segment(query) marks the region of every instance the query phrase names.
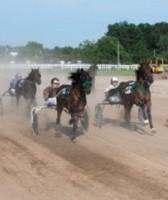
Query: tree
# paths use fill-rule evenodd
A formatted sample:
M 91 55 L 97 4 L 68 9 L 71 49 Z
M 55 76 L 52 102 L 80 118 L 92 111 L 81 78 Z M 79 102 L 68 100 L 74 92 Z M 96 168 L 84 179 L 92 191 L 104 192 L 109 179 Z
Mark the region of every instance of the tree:
M 28 42 L 28 44 L 24 47 L 20 48 L 19 51 L 18 59 L 25 60 L 23 61 L 28 61 L 37 63 L 41 63 L 43 61 L 42 56 L 43 58 L 43 45 L 35 42 Z
M 96 45 L 95 43 L 88 40 L 84 41 L 82 41 L 84 42 L 80 44 L 79 47 L 81 54 L 81 58 L 83 62 L 88 63 L 95 63 L 97 62 L 96 51 Z

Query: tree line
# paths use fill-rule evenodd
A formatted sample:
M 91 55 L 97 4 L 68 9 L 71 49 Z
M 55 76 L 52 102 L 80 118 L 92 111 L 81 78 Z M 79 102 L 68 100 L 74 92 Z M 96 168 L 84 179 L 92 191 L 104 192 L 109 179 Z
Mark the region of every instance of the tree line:
M 21 63 L 58 63 L 63 60 L 63 61 L 68 62 L 75 63 L 79 60 L 83 63 L 96 63 L 111 64 L 109 63 L 118 64 L 127 64 L 138 63 L 145 60 L 154 60 L 158 57 L 160 58 L 164 58 L 164 62 L 168 64 L 168 23 L 164 22 L 156 23 L 155 24 L 143 23 L 138 24 L 138 25 L 124 21 L 125 22 L 121 22 L 108 25 L 106 34 L 96 41 L 92 41 L 86 40 L 80 43 L 78 47 L 64 46 L 66 47 L 59 47 L 57 46 L 52 49 L 44 48 L 42 44 L 33 41 L 29 41 L 25 46 L 16 47 L 8 46 L 0 46 L 0 63 L 6 63 L 10 62 Z

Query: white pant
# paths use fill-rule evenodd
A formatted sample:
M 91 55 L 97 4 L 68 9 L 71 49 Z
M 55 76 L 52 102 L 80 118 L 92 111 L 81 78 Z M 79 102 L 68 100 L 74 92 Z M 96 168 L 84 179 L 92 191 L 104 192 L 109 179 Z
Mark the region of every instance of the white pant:
M 13 88 L 11 88 L 9 92 L 13 97 L 15 94 L 15 89 Z
M 51 97 L 53 98 L 49 98 L 45 101 L 45 105 L 52 106 L 53 106 L 57 105 L 57 101 L 56 97 Z
M 120 100 L 118 96 L 113 96 L 109 97 L 110 102 L 119 102 Z

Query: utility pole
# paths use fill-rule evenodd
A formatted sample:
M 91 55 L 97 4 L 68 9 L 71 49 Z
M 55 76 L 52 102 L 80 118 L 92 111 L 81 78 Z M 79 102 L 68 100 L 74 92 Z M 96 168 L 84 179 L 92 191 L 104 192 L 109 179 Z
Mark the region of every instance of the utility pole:
M 118 41 L 117 46 L 117 65 L 120 65 L 120 45 Z

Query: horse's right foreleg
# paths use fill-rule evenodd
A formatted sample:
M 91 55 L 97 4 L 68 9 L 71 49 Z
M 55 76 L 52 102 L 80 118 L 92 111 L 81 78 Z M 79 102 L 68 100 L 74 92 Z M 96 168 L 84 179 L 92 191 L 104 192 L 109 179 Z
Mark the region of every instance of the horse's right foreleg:
M 130 110 L 126 109 L 125 112 L 124 118 L 127 124 L 130 124 Z
M 60 130 L 61 116 L 63 109 L 63 107 L 62 106 L 58 107 L 57 105 L 57 115 L 55 129 L 56 133 L 55 134 L 57 137 L 60 136 L 60 132 L 59 134 Z
M 20 96 L 16 96 L 16 105 L 17 109 L 19 106 L 19 102 Z
M 125 110 L 125 113 L 124 118 L 127 126 L 130 128 L 131 114 L 131 110 L 133 105 L 130 106 L 126 105 L 128 106 L 124 106 Z
M 59 107 L 61 108 L 57 108 L 57 112 L 56 125 L 60 124 L 61 120 L 61 116 L 63 109 L 63 107 Z

